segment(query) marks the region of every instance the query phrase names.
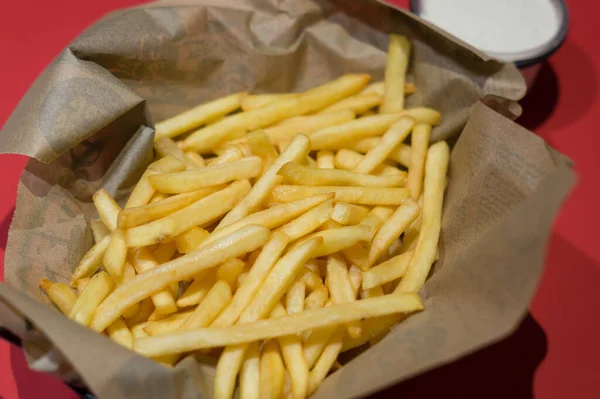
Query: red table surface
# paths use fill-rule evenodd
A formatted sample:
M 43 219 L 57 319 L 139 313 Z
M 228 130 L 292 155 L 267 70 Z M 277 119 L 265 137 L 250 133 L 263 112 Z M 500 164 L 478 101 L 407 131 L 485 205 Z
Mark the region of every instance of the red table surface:
M 442 394 L 448 397 L 479 398 L 600 398 L 600 384 L 594 382 L 599 370 L 600 347 L 596 332 L 600 325 L 596 310 L 600 308 L 600 251 L 594 227 L 600 225 L 600 187 L 593 176 L 600 169 L 599 152 L 600 100 L 596 94 L 599 88 L 600 52 L 596 15 L 600 8 L 597 2 L 567 1 L 570 11 L 570 30 L 566 42 L 541 70 L 537 83 L 523 103 L 525 113 L 520 122 L 547 140 L 550 144 L 575 160 L 580 180 L 557 219 L 551 235 L 545 271 L 527 317 L 515 333 L 508 338 L 475 354 L 392 388 L 377 397 L 400 394 L 406 397 L 432 397 Z M 6 0 L 0 17 L 0 127 L 5 122 L 29 86 L 46 65 L 80 32 L 108 11 L 145 2 L 141 0 L 96 0 L 12 1 Z M 0 341 L 0 399 L 33 398 L 76 398 L 75 394 L 54 377 L 29 371 L 20 349 Z M 0 279 L 3 275 L 4 248 L 15 202 L 17 184 L 26 160 L 23 156 L 3 155 L 0 159 Z M 393 0 L 397 4 L 407 7 L 408 0 Z

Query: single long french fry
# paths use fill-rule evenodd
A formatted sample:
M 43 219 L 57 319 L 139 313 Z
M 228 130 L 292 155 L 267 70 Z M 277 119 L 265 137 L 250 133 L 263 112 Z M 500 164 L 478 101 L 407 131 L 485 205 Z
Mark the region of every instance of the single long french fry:
M 211 186 L 216 186 L 236 180 L 242 180 L 255 177 L 260 174 L 262 166 L 262 159 L 257 156 L 253 156 L 236 161 L 214 166 L 209 166 L 204 168 L 179 172 L 164 174 L 155 174 L 147 177 L 157 191 L 165 193 L 174 194 L 196 191 Z
M 239 399 L 260 399 L 260 346 L 258 342 L 251 343 L 246 351 L 242 366 L 241 367 L 239 379 Z
M 359 173 L 343 170 L 333 169 L 316 169 L 293 163 L 287 163 L 280 169 L 279 174 L 292 184 L 296 185 L 319 186 L 353 186 L 376 187 L 398 187 L 404 184 L 405 180 L 405 176 L 401 175 L 393 176 L 375 176 L 366 174 L 361 172 Z
M 287 314 L 292 314 L 302 312 L 304 308 L 304 304 L 306 289 L 306 285 L 301 277 L 295 280 L 291 285 L 288 290 L 285 297 L 286 303 L 286 309 Z
M 160 266 L 149 249 L 145 247 L 141 247 L 132 251 L 131 259 L 134 267 L 138 275 L 156 268 Z M 155 314 L 162 316 L 174 313 L 177 309 L 174 297 L 171 291 L 167 287 L 153 294 L 152 298 L 155 308 Z M 129 283 L 130 283 L 134 280 L 132 279 Z
M 45 292 L 52 302 L 63 314 L 68 315 L 71 311 L 77 300 L 77 296 L 75 293 L 67 284 L 51 282 L 49 279 L 44 278 L 40 280 L 39 287 Z
M 397 240 L 400 236 L 412 223 L 417 217 L 421 209 L 416 202 L 409 199 L 404 203 L 398 207 L 391 217 L 387 219 L 375 235 L 371 243 L 367 265 L 370 268 L 389 247 L 393 241 Z
M 308 310 L 304 312 L 275 319 L 260 320 L 252 323 L 244 323 L 224 328 L 208 328 L 174 333 L 140 339 L 134 343 L 134 351 L 146 356 L 157 356 L 214 347 L 233 345 L 246 346 L 248 342 L 301 333 L 305 330 L 342 324 L 361 319 L 399 313 L 407 313 L 422 310 L 423 305 L 418 295 L 414 293 L 400 293 L 355 301 L 351 303 L 335 304 L 324 308 Z
M 107 273 L 101 271 L 93 276 L 77 299 L 68 316 L 71 319 L 83 325 L 89 325 L 95 312 L 101 303 L 109 294 L 114 285 L 113 281 Z M 113 320 L 104 327 L 106 327 L 116 320 Z
M 343 202 L 338 202 L 333 208 L 329 216 L 334 221 L 343 225 L 353 225 L 357 224 L 367 216 L 369 209 L 361 206 L 347 203 Z
M 111 239 L 103 258 L 103 264 L 106 271 L 115 279 L 122 275 L 126 260 L 127 254 L 127 244 L 125 240 L 125 236 L 122 229 L 116 228 L 111 235 Z
M 108 228 L 111 232 L 115 230 L 117 226 L 117 219 L 118 215 L 121 210 L 120 206 L 116 202 L 105 189 L 100 189 L 94 193 L 93 197 L 93 201 L 98 213 L 100 218 L 103 222 Z
M 245 262 L 239 259 L 235 258 L 231 258 L 224 263 L 217 269 L 216 274 L 216 279 L 221 280 L 225 282 L 230 286 L 232 290 L 236 288 L 237 284 L 237 280 L 239 276 L 243 271 L 245 266 Z
M 237 376 L 241 368 L 244 361 L 244 356 L 249 344 L 245 343 L 236 345 L 228 346 L 222 352 L 217 364 L 214 382 L 214 399 L 231 399 L 233 396 Z M 259 380 L 260 378 L 260 371 L 259 373 Z
M 167 238 L 173 238 L 193 227 L 209 223 L 224 214 L 234 206 L 250 189 L 250 183 L 246 180 L 241 180 L 233 183 L 228 187 L 199 200 L 190 205 L 175 212 L 166 217 L 157 220 L 144 225 L 138 226 L 125 231 L 126 240 L 129 247 L 140 247 L 162 242 Z
M 248 134 L 247 137 L 249 147 L 253 154 L 260 157 L 263 161 L 261 175 L 265 173 L 277 159 L 279 155 L 277 151 L 263 130 L 258 130 Z
M 91 328 L 96 331 L 101 331 L 118 318 L 127 307 L 144 299 L 176 282 L 186 279 L 220 264 L 229 258 L 241 256 L 256 249 L 264 244 L 270 235 L 270 231 L 264 227 L 251 225 L 243 228 L 204 247 L 159 266 L 149 271 L 139 274 L 131 281 L 119 287 L 109 296 L 104 301 L 98 308 L 91 323 Z
M 380 165 L 384 162 L 389 155 L 399 144 L 403 142 L 410 133 L 414 125 L 414 119 L 407 117 L 403 117 L 398 122 L 394 123 L 386 133 L 382 137 L 376 146 L 376 147 L 369 151 L 361 161 L 354 169 L 355 172 L 360 173 L 371 173 Z
M 362 276 L 362 289 L 367 290 L 384 284 L 399 278 L 403 276 L 413 255 L 413 251 L 409 251 L 391 258 L 364 272 Z
M 291 202 L 275 206 L 249 215 L 238 221 L 219 230 L 214 231 L 202 244 L 205 245 L 244 226 L 251 224 L 258 224 L 272 229 L 278 227 L 304 213 L 332 198 L 329 193 L 324 195 L 317 195 Z
M 401 246 L 399 250 L 401 252 L 407 252 L 415 249 L 417 244 L 421 227 L 421 221 L 423 212 L 420 212 L 418 217 L 404 233 L 402 239 Z M 423 206 L 423 198 L 422 194 L 418 201 L 419 206 L 422 208 Z
M 269 340 L 263 344 L 260 366 L 260 397 L 266 399 L 278 399 L 282 397 L 285 377 L 285 370 L 278 343 L 276 340 Z
M 305 135 L 297 134 L 290 145 L 277 159 L 271 166 L 256 182 L 250 191 L 221 221 L 215 230 L 223 228 L 236 222 L 253 212 L 264 202 L 277 182 L 279 178 L 277 174 L 280 168 L 287 162 L 299 162 L 305 158 L 308 154 L 310 149 L 310 141 Z
M 334 162 L 334 153 L 331 151 L 327 150 L 317 151 L 317 167 L 320 169 L 335 169 Z
M 408 168 L 410 166 L 411 158 L 411 146 L 404 144 L 400 144 L 389 154 L 387 159 L 398 163 Z M 371 138 L 362 139 L 348 145 L 347 149 L 355 151 L 362 154 L 365 154 L 377 146 L 377 145 L 381 139 L 380 137 L 369 137 Z
M 329 255 L 327 259 L 327 276 L 326 283 L 331 296 L 332 303 L 337 304 L 356 301 L 356 298 L 350 280 L 347 267 L 344 261 L 338 255 Z M 346 328 L 349 335 L 354 338 L 359 338 L 362 334 L 362 330 L 360 321 L 354 321 L 346 325 Z
M 363 94 L 358 94 L 354 96 L 348 97 L 324 109 L 319 113 L 328 113 L 335 112 L 346 109 L 350 109 L 356 114 L 361 114 L 381 104 L 383 98 L 381 95 L 374 93 L 367 93 Z
M 353 171 L 364 158 L 364 156 L 352 150 L 343 149 L 338 151 L 334 160 L 336 168 Z M 383 164 L 373 170 L 373 174 L 379 176 L 394 176 L 394 175 L 406 177 L 406 172 L 398 170 L 399 169 L 389 165 Z
M 334 186 L 299 186 L 281 185 L 273 188 L 271 194 L 271 199 L 280 202 L 286 202 L 299 200 L 310 196 L 329 193 L 335 193 L 335 201 L 366 205 L 400 205 L 409 195 L 409 191 L 405 188 L 360 187 Z
M 141 177 L 140 179 L 134 188 L 125 206 L 125 209 L 141 206 L 148 204 L 155 193 L 155 190 L 148 180 L 148 177 L 154 174 L 161 173 L 170 173 L 184 170 L 187 165 L 176 158 L 172 156 L 167 156 L 151 164 Z
M 243 100 L 247 96 L 247 92 L 241 92 L 214 100 L 197 106 L 155 125 L 155 141 L 165 137 L 174 137 L 193 129 L 234 111 L 239 108 Z
M 329 199 L 293 220 L 282 226 L 276 230 L 287 235 L 290 239 L 290 241 L 294 241 L 314 231 L 322 225 L 328 220 L 330 212 L 332 208 L 333 200 Z
M 94 242 L 97 244 L 98 243 L 108 235 L 110 234 L 110 231 L 103 222 L 99 219 L 95 219 L 90 222 L 90 226 L 94 238 Z
M 222 185 L 221 186 L 209 187 L 195 191 L 172 196 L 171 197 L 142 206 L 127 208 L 120 212 L 118 218 L 118 227 L 124 229 L 136 227 L 167 216 L 174 212 L 179 210 L 199 200 L 226 187 Z
M 424 198 L 420 233 L 415 251 L 404 276 L 394 292 L 418 292 L 424 283 L 437 254 L 439 237 L 441 228 L 441 218 L 445 183 L 449 160 L 449 147 L 445 141 L 433 144 L 428 150 L 425 168 L 425 177 L 423 191 Z
M 229 284 L 222 280 L 218 280 L 213 286 L 207 294 L 203 301 L 199 305 L 192 314 L 179 329 L 182 330 L 194 330 L 199 328 L 208 327 L 227 306 L 230 302 L 232 297 L 232 291 Z
M 308 387 L 308 393 L 311 394 L 316 391 L 317 388 L 327 375 L 333 366 L 342 348 L 344 333 L 344 329 L 338 327 L 334 333 L 330 341 L 329 341 L 315 365 L 311 371 L 309 376 Z
M 280 142 L 290 140 L 297 134 L 301 133 L 309 136 L 317 131 L 325 128 L 342 124 L 355 119 L 355 113 L 348 109 L 330 113 L 296 117 L 291 118 L 273 126 L 265 128 L 265 134 L 274 142 Z
M 197 248 L 210 234 L 209 232 L 199 227 L 193 227 L 193 228 L 179 235 L 175 239 L 175 244 L 178 252 L 185 254 L 191 252 Z
M 410 190 L 412 199 L 416 201 L 420 197 L 422 188 L 425 163 L 429 142 L 429 139 L 431 130 L 431 126 L 426 124 L 417 124 L 414 128 L 411 137 L 411 160 L 408 173 L 406 187 Z
M 297 97 L 298 93 L 267 93 L 263 94 L 256 94 L 250 95 L 244 98 L 241 106 L 243 111 L 250 111 L 254 109 L 260 108 L 273 103 L 280 100 L 292 98 Z
M 323 242 L 323 238 L 316 237 L 308 240 L 290 249 L 273 267 L 267 276 L 253 299 L 240 316 L 238 323 L 248 323 L 268 316 L 287 289 L 292 282 L 294 277 L 308 259 L 312 257 L 314 252 L 319 246 Z
M 131 332 L 128 327 L 123 320 L 120 318 L 107 327 L 107 332 L 110 339 L 122 346 L 126 348 L 131 350 L 133 347 L 133 336 Z
M 194 280 L 187 288 L 178 299 L 176 303 L 178 307 L 185 307 L 199 304 L 206 296 L 216 281 L 216 270 L 209 270 L 209 271 L 200 273 L 199 275 L 194 276 Z
M 381 113 L 385 113 L 398 112 L 404 110 L 404 90 L 406 74 L 408 66 L 411 46 L 410 43 L 406 37 L 391 33 L 390 36 L 387 61 L 385 73 L 385 87 L 384 98 L 380 110 Z
M 90 277 L 102 266 L 103 258 L 109 245 L 112 237 L 108 235 L 92 247 L 83 257 L 74 271 L 71 280 L 71 286 L 75 287 L 80 279 Z
M 297 399 L 301 399 L 306 398 L 308 386 L 309 370 L 304 355 L 301 336 L 296 335 L 283 336 L 278 339 L 279 344 L 285 365 L 289 373 L 291 381 L 291 386 L 292 398 Z M 271 314 L 271 318 L 283 317 L 290 313 L 285 310 L 279 303 Z
M 361 287 L 362 281 L 362 274 L 363 274 L 360 268 L 359 268 L 355 265 L 351 265 L 348 269 L 348 275 L 355 299 L 357 298 Z
M 247 306 L 249 302 L 253 299 L 264 280 L 278 260 L 289 241 L 289 237 L 281 233 L 275 232 L 260 253 L 249 272 L 247 277 L 235 293 L 230 304 L 218 317 L 210 327 L 225 327 L 234 324 Z

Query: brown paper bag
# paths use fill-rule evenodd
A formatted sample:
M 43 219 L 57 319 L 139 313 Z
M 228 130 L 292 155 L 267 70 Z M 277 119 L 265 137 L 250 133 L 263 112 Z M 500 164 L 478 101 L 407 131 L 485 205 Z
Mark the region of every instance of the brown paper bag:
M 152 124 L 192 106 L 236 91 L 269 92 L 301 91 L 350 72 L 369 72 L 375 80 L 383 79 L 389 31 L 407 35 L 414 45 L 409 76 L 419 90 L 408 98 L 408 106 L 422 105 L 440 109 L 444 122 L 433 130 L 432 140 L 447 139 L 454 145 L 450 165 L 450 181 L 445 201 L 439 260 L 422 293 L 426 309 L 394 328 L 387 337 L 328 377 L 315 396 L 322 399 L 359 397 L 465 355 L 508 334 L 524 314 L 538 278 L 553 217 L 574 180 L 570 161 L 535 136 L 483 103 L 515 110 L 525 90 L 522 78 L 513 65 L 502 64 L 409 14 L 374 1 L 248 0 L 168 0 L 110 14 L 91 27 L 62 52 L 32 86 L 0 134 L 0 150 L 32 156 L 20 182 L 16 210 L 8 241 L 5 272 L 7 285 L 0 285 L 0 323 L 22 339 L 32 368 L 56 374 L 67 381 L 84 383 L 99 398 L 211 398 L 214 367 L 188 358 L 171 370 L 127 351 L 106 338 L 70 321 L 51 308 L 36 285 L 41 277 L 67 282 L 80 257 L 93 245 L 88 222 L 96 217 L 90 195 L 102 186 L 122 201 L 152 156 Z

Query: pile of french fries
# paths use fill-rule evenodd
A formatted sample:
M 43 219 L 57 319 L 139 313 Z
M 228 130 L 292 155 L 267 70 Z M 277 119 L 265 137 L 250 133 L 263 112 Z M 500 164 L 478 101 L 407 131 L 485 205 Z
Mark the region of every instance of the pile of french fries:
M 418 293 L 437 257 L 442 208 L 450 150 L 445 141 L 429 145 L 430 129 L 441 121 L 439 112 L 423 107 L 404 109 L 404 98 L 418 88 L 405 82 L 411 43 L 404 37 L 391 35 L 384 82 L 369 84 L 370 75 L 350 74 L 302 93 L 249 95 L 241 92 L 203 104 L 156 125 L 156 160 L 147 168 L 122 209 L 102 188 L 92 197 L 100 219 L 90 221 L 95 243 L 76 268 L 69 285 L 42 279 L 40 286 L 63 314 L 140 354 L 170 367 L 185 356 L 219 356 L 213 393 L 216 399 L 232 398 L 238 381 L 240 398 L 305 398 L 314 392 L 330 371 L 338 367 L 338 353 L 379 339 L 408 314 L 424 309 Z

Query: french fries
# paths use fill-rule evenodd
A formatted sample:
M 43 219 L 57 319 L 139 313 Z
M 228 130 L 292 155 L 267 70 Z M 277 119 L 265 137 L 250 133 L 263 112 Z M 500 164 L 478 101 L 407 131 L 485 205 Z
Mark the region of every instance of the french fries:
M 106 190 L 100 189 L 92 196 L 99 218 L 90 222 L 95 244 L 84 256 L 71 276 L 71 286 L 42 279 L 39 285 L 63 314 L 122 345 L 169 368 L 188 355 L 219 356 L 214 382 L 214 398 L 232 399 L 238 382 L 240 399 L 281 398 L 304 399 L 315 391 L 330 371 L 342 367 L 337 356 L 347 349 L 380 340 L 395 324 L 424 308 L 418 293 L 437 258 L 443 201 L 450 150 L 444 141 L 429 146 L 430 130 L 442 120 L 439 111 L 424 107 L 404 108 L 404 96 L 417 89 L 405 80 L 411 47 L 406 39 L 392 34 L 384 82 L 369 83 L 370 75 L 350 74 L 304 92 L 250 95 L 244 92 L 213 100 L 157 124 L 154 146 L 157 159 L 146 168 L 122 209 Z

